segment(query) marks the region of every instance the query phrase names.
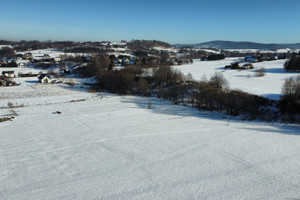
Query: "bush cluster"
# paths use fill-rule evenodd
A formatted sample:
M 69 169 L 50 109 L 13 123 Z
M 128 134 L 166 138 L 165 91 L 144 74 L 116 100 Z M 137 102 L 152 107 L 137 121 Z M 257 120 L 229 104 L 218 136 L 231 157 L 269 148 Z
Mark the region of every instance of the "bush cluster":
M 230 115 L 236 116 L 241 115 L 249 119 L 253 119 L 261 117 L 264 113 L 264 108 L 272 105 L 271 101 L 265 98 L 261 97 L 237 90 L 231 90 L 221 87 L 217 87 L 209 82 L 202 81 L 197 84 L 197 89 L 193 93 L 193 104 L 200 109 L 204 109 L 212 111 L 224 112 Z
M 284 65 L 284 69 L 288 71 L 300 71 L 300 55 L 298 55 L 294 53 L 290 56 L 292 57 L 287 61 L 286 62 Z
M 227 80 L 223 77 L 222 73 L 215 73 L 209 80 L 197 82 L 192 79 L 190 75 L 185 76 L 180 72 L 168 66 L 163 66 L 153 70 L 152 76 L 142 76 L 142 71 L 138 68 L 131 68 L 129 67 L 123 70 L 109 71 L 101 71 L 97 76 L 98 78 L 99 88 L 121 94 L 138 94 L 146 96 L 153 94 L 160 98 L 176 103 L 189 103 L 193 106 L 202 109 L 213 111 L 223 112 L 235 116 L 241 115 L 248 119 L 263 118 L 267 109 L 273 105 L 272 101 L 265 98 L 250 94 L 241 91 L 229 89 Z
M 211 61 L 214 60 L 220 60 L 225 59 L 225 55 L 223 54 L 212 54 L 208 56 L 207 59 L 207 60 Z
M 286 79 L 282 89 L 283 96 L 281 98 L 278 104 L 280 111 L 284 121 L 295 121 L 300 122 L 300 116 L 299 118 L 300 112 L 300 75 L 296 76 L 298 77 L 293 77 Z

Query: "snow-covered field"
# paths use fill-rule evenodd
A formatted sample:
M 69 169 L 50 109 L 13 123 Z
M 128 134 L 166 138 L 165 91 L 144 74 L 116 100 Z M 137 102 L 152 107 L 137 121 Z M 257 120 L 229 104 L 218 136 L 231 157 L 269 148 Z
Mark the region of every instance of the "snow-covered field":
M 259 122 L 242 121 L 219 114 L 199 111 L 193 108 L 171 105 L 167 102 L 161 102 L 155 98 L 151 99 L 152 105 L 148 110 L 148 98 L 89 93 L 79 88 L 63 87 L 56 85 L 46 85 L 35 88 L 40 91 L 44 91 L 46 86 L 50 92 L 47 96 L 26 96 L 0 100 L 2 116 L 16 113 L 14 121 L 0 122 L 0 199 L 168 199 L 293 199 L 300 198 L 300 163 L 299 128 Z M 18 105 L 24 104 L 25 107 L 9 109 L 5 108 L 8 101 Z M 24 85 L 23 90 L 29 90 Z M 61 114 L 55 112 L 60 110 Z
M 35 76 L 31 78 L 15 78 L 16 82 L 23 83 L 17 87 L 0 87 L 0 117 L 13 116 L 13 121 L 0 122 L 0 199 L 36 199 L 41 200 L 76 199 L 223 199 L 300 199 L 300 194 L 300 131 L 300 127 L 254 121 L 245 121 L 222 114 L 207 112 L 188 107 L 172 105 L 168 102 L 162 102 L 158 99 L 127 96 L 120 96 L 104 93 L 90 93 L 79 85 L 72 87 L 64 84 L 50 85 L 37 84 Z M 196 62 L 192 65 L 177 66 L 182 70 L 192 71 L 195 78 L 200 78 L 204 73 L 208 77 L 215 71 L 222 71 L 221 66 L 232 61 L 228 59 L 220 62 Z M 253 77 L 248 78 L 237 76 L 247 72 L 227 71 L 223 75 L 231 75 L 230 84 L 243 80 L 255 85 L 259 78 Z M 280 60 L 263 64 L 268 70 L 280 65 Z M 269 73 L 261 79 L 267 84 L 278 73 Z M 8 101 L 17 106 L 24 105 L 24 107 L 8 108 Z M 259 86 L 260 90 L 265 93 L 267 87 Z M 151 109 L 147 108 L 150 99 Z
M 281 92 L 282 87 L 286 78 L 299 75 L 299 73 L 288 72 L 284 72 L 283 65 L 287 60 L 284 60 L 267 61 L 253 64 L 255 69 L 251 70 L 226 70 L 223 68 L 231 63 L 240 60 L 237 58 L 226 58 L 225 60 L 215 61 L 204 61 L 194 60 L 193 64 L 182 65 L 173 67 L 181 71 L 185 74 L 191 73 L 196 80 L 201 80 L 204 76 L 208 79 L 216 72 L 221 72 L 228 81 L 230 89 L 237 89 L 254 94 L 261 95 L 273 99 L 279 99 Z M 263 67 L 266 69 L 265 76 L 261 77 L 255 77 L 255 70 Z
M 62 51 L 60 51 L 56 49 L 39 49 L 37 50 L 33 50 L 29 51 L 19 52 L 17 53 L 20 54 L 31 53 L 33 58 L 38 60 L 42 59 L 45 54 L 49 55 L 49 57 L 54 58 L 58 58 L 62 56 L 81 56 L 83 55 L 88 56 L 91 54 L 83 53 L 66 53 Z
M 48 55 L 52 58 L 60 57 L 61 55 L 65 55 L 67 54 L 61 51 L 57 51 L 56 49 L 41 49 L 37 50 L 27 51 L 21 52 L 17 52 L 21 54 L 30 53 L 32 54 L 33 58 L 38 59 L 39 57 L 43 57 L 45 53 L 46 54 Z

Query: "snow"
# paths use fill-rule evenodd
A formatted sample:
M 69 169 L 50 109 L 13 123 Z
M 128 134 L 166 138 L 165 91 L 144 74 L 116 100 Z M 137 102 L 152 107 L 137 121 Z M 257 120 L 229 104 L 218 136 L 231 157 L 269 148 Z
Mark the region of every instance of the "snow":
M 9 47 L 7 48 L 14 48 L 10 45 L 0 45 L 0 49 L 5 48 Z
M 11 87 L 0 87 L 0 118 L 4 116 L 15 116 L 12 121 L 0 122 L 0 199 L 37 199 L 41 200 L 62 199 L 229 199 L 300 199 L 300 193 L 300 146 L 299 127 L 290 125 L 286 126 L 276 123 L 266 123 L 258 121 L 245 121 L 218 113 L 202 111 L 189 107 L 174 105 L 168 102 L 163 102 L 158 99 L 129 96 L 119 96 L 106 93 L 90 93 L 78 83 L 74 87 L 64 84 L 46 85 L 36 84 L 36 77 L 16 78 L 16 82 L 22 82 L 21 86 Z M 214 71 L 223 71 L 220 67 L 236 59 L 227 59 L 222 61 L 197 61 L 192 65 L 177 66 L 182 70 L 191 71 L 196 78 L 206 74 L 208 78 Z M 265 77 L 261 77 L 265 84 L 270 84 L 275 75 L 288 75 L 278 69 L 282 61 L 273 61 L 254 65 L 264 65 L 269 71 Z M 248 78 L 237 76 L 244 72 L 230 70 L 223 72 L 232 76 L 231 85 L 239 81 L 254 84 L 259 81 L 254 77 Z M 25 107 L 7 108 L 8 102 Z M 266 91 L 263 85 L 258 90 Z M 147 109 L 149 100 L 152 108 Z
M 283 66 L 286 60 L 265 61 L 265 62 L 254 63 L 254 70 L 225 70 L 224 67 L 229 64 L 236 61 L 240 61 L 240 58 L 226 58 L 225 60 L 215 61 L 204 61 L 194 60 L 194 64 L 189 64 L 177 66 L 172 66 L 176 69 L 179 69 L 185 74 L 191 73 L 196 80 L 201 80 L 204 76 L 208 79 L 216 72 L 221 72 L 228 81 L 231 89 L 237 89 L 254 94 L 259 95 L 273 99 L 279 99 L 281 95 L 281 89 L 284 83 L 285 79 L 290 77 L 299 75 L 299 73 L 287 72 L 284 71 Z M 261 77 L 255 77 L 255 70 L 262 67 L 266 69 L 265 76 Z
M 83 56 L 81 55 L 87 56 L 91 54 L 83 53 L 66 53 L 62 51 L 60 51 L 56 49 L 39 49 L 37 50 L 25 51 L 21 52 L 17 52 L 17 54 L 20 54 L 31 53 L 34 59 L 41 60 L 45 54 L 49 55 L 50 58 L 58 58 L 62 56 Z
M 166 52 L 170 52 L 177 53 L 179 50 L 175 48 L 169 48 L 157 46 L 158 47 L 153 47 L 154 50 Z
M 126 52 L 127 50 L 127 48 L 110 48 L 113 50 L 119 52 Z
M 216 50 L 201 48 L 197 48 L 193 50 L 200 51 L 204 51 L 210 53 L 218 54 L 222 53 L 218 50 Z
M 61 51 L 57 51 L 56 49 L 40 49 L 36 50 L 28 51 L 21 52 L 17 52 L 20 54 L 31 53 L 34 59 L 35 58 L 37 59 L 43 57 L 45 53 L 46 54 L 48 55 L 52 58 L 56 58 L 62 56 L 60 55 L 65 55 L 65 53 Z
M 103 93 L 95 94 L 78 91 L 49 97 L 45 103 L 45 97 L 35 97 L 36 104 L 13 109 L 18 114 L 14 121 L 0 123 L 0 160 L 0 199 L 161 199 L 292 199 L 300 197 L 299 153 L 300 148 L 299 127 L 286 127 L 275 124 L 242 121 L 233 118 L 227 119 L 221 114 L 202 112 L 192 108 L 172 105 L 153 98 L 151 110 L 147 108 L 148 98 L 117 96 Z M 28 101 L 28 96 L 14 101 Z M 51 85 L 54 91 L 59 86 Z M 7 113 L 11 109 L 1 109 Z M 55 114 L 58 110 L 63 114 Z M 85 101 L 70 101 L 84 99 Z

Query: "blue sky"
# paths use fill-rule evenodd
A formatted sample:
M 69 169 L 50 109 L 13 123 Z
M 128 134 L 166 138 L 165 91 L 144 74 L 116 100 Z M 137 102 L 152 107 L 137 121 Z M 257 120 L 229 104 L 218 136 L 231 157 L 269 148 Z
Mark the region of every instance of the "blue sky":
M 195 43 L 216 40 L 249 41 L 267 43 L 291 43 L 300 42 L 300 0 L 227 0 L 150 0 L 48 0 L 0 0 L 1 5 L 0 20 L 0 39 L 17 40 L 54 40 L 95 41 L 109 40 L 113 41 L 137 39 L 152 39 L 165 41 L 173 44 L 178 43 Z

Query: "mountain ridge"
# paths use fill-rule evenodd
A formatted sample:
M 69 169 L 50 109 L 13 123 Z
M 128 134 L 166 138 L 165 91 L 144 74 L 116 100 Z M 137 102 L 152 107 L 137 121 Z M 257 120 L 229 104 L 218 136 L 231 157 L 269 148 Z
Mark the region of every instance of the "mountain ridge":
M 177 47 L 181 47 L 188 46 L 198 48 L 208 48 L 227 49 L 262 49 L 260 50 L 266 49 L 271 50 L 280 49 L 284 49 L 288 48 L 292 49 L 296 49 L 300 48 L 300 43 L 260 43 L 245 41 L 227 41 L 219 40 L 216 40 L 212 41 L 194 44 L 174 44 L 173 46 Z

